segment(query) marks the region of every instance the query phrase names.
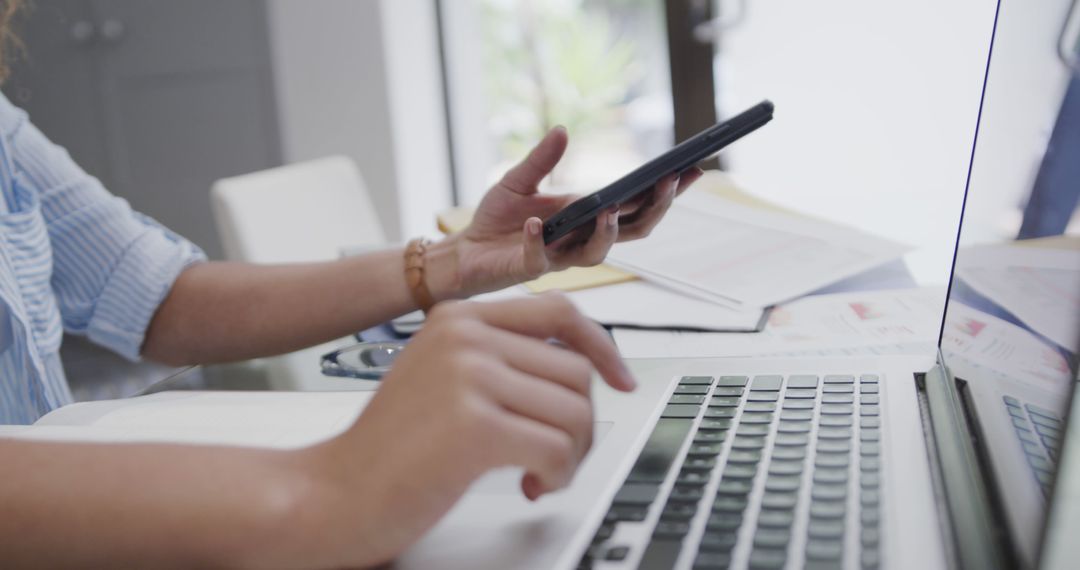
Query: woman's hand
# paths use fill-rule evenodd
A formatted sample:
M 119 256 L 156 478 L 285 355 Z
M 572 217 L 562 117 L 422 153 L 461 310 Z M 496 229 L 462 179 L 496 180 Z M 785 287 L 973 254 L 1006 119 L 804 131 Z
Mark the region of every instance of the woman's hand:
M 342 547 L 353 553 L 341 565 L 365 565 L 389 561 L 417 539 L 450 509 L 475 479 L 491 469 L 507 466 L 524 467 L 521 490 L 530 501 L 567 485 L 592 444 L 593 414 L 589 391 L 594 367 L 607 383 L 620 390 L 631 390 L 636 385 L 604 330 L 580 314 L 563 296 L 548 295 L 495 303 L 456 302 L 439 305 L 397 361 L 378 392 L 351 430 L 317 449 L 322 472 L 330 474 L 328 508 L 345 516 L 333 526 Z M 559 339 L 566 347 L 554 346 L 547 339 Z
M 567 145 L 567 132 L 557 126 L 533 149 L 526 159 L 508 172 L 483 198 L 469 227 L 451 238 L 456 248 L 458 297 L 498 289 L 537 277 L 547 272 L 574 266 L 589 266 L 601 263 L 614 243 L 646 237 L 660 221 L 676 197 L 701 176 L 702 171 L 696 168 L 664 179 L 653 189 L 622 205 L 621 209 L 608 211 L 598 216 L 594 226 L 583 228 L 547 246 L 543 242 L 541 221 L 573 202 L 579 196 L 540 194 L 537 186 L 552 170 L 562 157 Z

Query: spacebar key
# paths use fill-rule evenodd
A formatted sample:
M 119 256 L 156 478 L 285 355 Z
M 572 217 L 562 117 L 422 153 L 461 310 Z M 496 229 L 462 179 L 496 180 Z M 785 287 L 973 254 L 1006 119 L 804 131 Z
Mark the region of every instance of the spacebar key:
M 650 483 L 659 484 L 664 480 L 693 425 L 693 419 L 661 417 L 653 430 L 626 480 L 630 483 Z

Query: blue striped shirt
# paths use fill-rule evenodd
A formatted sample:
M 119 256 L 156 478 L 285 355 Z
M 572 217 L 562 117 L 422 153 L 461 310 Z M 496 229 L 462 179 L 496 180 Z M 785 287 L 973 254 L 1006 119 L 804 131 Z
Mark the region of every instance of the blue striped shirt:
M 31 423 L 46 412 L 72 401 L 59 354 L 63 332 L 87 336 L 90 340 L 132 360 L 137 361 L 149 321 L 183 268 L 206 258 L 198 248 L 146 216 L 132 210 L 126 201 L 109 193 L 100 183 L 77 166 L 65 150 L 51 143 L 29 120 L 0 93 L 0 324 L 0 423 L 17 424 Z

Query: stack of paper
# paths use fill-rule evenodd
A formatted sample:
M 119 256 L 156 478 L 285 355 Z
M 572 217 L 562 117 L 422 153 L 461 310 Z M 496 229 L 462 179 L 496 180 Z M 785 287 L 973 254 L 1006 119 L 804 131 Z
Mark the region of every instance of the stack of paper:
M 848 227 L 780 212 L 746 206 L 708 192 L 690 191 L 669 210 L 666 218 L 647 239 L 616 245 L 609 257 L 609 262 L 649 280 L 699 298 L 741 309 L 770 306 L 799 297 L 829 284 L 857 274 L 898 257 L 907 251 L 907 247 Z

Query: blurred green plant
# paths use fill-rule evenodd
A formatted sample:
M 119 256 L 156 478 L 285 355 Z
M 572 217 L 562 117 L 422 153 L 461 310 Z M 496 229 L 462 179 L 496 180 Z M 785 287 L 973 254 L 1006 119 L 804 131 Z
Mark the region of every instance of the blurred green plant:
M 586 137 L 589 133 L 616 123 L 620 106 L 626 102 L 633 86 L 643 76 L 643 69 L 636 63 L 634 42 L 617 36 L 611 17 L 612 8 L 647 5 L 648 0 L 482 0 L 487 101 L 492 106 L 493 128 L 502 157 L 520 157 L 550 128 L 558 124 L 566 126 L 575 137 Z

